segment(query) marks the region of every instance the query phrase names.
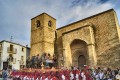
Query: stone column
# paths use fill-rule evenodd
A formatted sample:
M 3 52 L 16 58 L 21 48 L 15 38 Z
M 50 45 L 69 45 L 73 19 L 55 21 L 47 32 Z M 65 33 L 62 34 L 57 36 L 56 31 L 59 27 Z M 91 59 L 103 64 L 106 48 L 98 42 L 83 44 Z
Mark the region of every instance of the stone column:
M 97 62 L 96 56 L 95 45 L 94 33 L 92 23 L 89 27 L 90 33 L 90 44 L 89 42 L 88 46 L 89 60 L 89 65 L 92 66 L 96 66 Z
M 67 57 L 67 52 L 65 51 L 67 51 L 64 47 L 63 52 L 63 59 L 64 57 L 63 62 L 63 66 L 65 67 L 67 62 L 65 61 L 67 61 L 66 58 L 67 60 L 66 55 Z
M 64 61 L 63 66 L 66 67 L 67 65 L 67 53 L 68 55 L 67 50 L 67 46 L 66 37 L 64 36 L 62 37 L 63 43 L 63 55 L 64 59 L 63 63 Z
M 95 50 L 94 47 L 95 49 L 94 44 L 88 44 L 88 50 L 89 62 L 89 66 L 93 66 L 92 67 L 96 66 L 96 61 L 98 60 L 95 60 L 95 56 L 96 58 L 95 54 Z
M 66 42 L 66 44 L 64 44 L 63 49 L 64 62 L 64 67 L 70 68 L 72 63 L 71 52 L 70 48 L 69 43 Z

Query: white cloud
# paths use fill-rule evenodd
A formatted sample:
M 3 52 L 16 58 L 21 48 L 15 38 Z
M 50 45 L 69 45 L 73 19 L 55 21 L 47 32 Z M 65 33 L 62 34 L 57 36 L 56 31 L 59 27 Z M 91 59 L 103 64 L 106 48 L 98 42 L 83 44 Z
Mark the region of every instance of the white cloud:
M 57 27 L 60 27 L 69 24 L 69 23 L 77 21 L 90 16 L 106 10 L 112 8 L 114 8 L 116 5 L 112 1 L 104 2 L 106 3 L 101 3 L 100 0 L 81 0 L 81 2 L 77 3 L 71 3 L 75 0 L 21 0 L 17 1 L 13 0 L 10 1 L 8 0 L 4 1 L 0 1 L 0 8 L 1 12 L 0 17 L 0 28 L 3 30 L 0 33 L 0 39 L 9 39 L 11 35 L 12 36 L 13 36 L 15 42 L 21 43 L 25 45 L 28 44 L 30 44 L 30 35 L 31 21 L 30 19 L 34 17 L 43 12 L 45 12 L 49 14 L 55 18 L 57 19 Z M 117 13 L 119 13 L 120 9 L 116 9 Z M 118 16 L 120 20 L 120 15 L 118 15 Z M 84 4 L 81 3 L 85 2 L 84 3 Z M 4 36 L 2 35 L 3 33 L 4 35 Z M 117 5 L 119 5 L 118 3 Z
M 78 20 L 88 17 L 92 15 L 94 15 L 101 12 L 112 8 L 113 6 L 113 4 L 109 3 L 105 3 L 100 5 L 96 5 L 99 3 L 97 2 L 89 2 L 85 5 L 80 6 L 82 5 L 78 5 L 69 9 L 70 10 L 65 11 L 61 14 L 61 18 L 58 19 L 58 27 L 61 26 L 62 23 L 62 26 L 75 21 Z

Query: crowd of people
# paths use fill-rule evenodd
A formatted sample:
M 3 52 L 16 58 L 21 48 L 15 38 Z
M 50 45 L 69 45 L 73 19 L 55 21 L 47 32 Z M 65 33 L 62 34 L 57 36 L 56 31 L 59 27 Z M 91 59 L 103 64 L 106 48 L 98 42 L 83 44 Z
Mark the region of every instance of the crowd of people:
M 52 57 L 49 53 L 44 53 L 41 57 L 38 55 L 32 57 L 31 60 L 28 56 L 27 62 L 26 69 L 18 70 L 7 70 L 7 69 L 2 71 L 2 75 L 1 77 L 5 80 L 120 80 L 120 68 L 118 68 L 115 70 L 108 68 L 99 68 L 101 67 L 95 68 L 90 68 L 89 66 L 85 65 L 83 65 L 85 66 L 80 68 L 78 67 L 71 67 L 71 69 L 70 69 L 63 67 L 59 67 L 58 69 L 57 64 L 57 58 L 54 54 Z
M 11 76 L 12 80 L 120 80 L 120 69 L 112 70 L 109 68 L 105 68 L 101 69 L 99 66 L 97 69 L 92 69 L 85 67 L 80 69 L 76 67 L 72 67 L 71 69 L 63 68 L 63 67 L 60 69 L 55 69 L 51 70 L 51 69 L 38 70 L 30 69 L 29 71 L 29 69 L 26 71 L 22 70 L 24 71 L 21 70 L 19 71 L 20 70 L 12 71 L 9 75 L 10 78 Z
M 52 67 L 57 65 L 57 58 L 54 54 L 52 57 L 49 53 L 43 53 L 40 57 L 39 54 L 35 56 L 32 56 L 31 60 L 30 57 L 27 58 L 26 63 L 26 67 L 29 68 L 41 68 L 42 63 L 43 61 L 44 66 L 47 66 L 45 67 L 49 66 L 51 69 Z

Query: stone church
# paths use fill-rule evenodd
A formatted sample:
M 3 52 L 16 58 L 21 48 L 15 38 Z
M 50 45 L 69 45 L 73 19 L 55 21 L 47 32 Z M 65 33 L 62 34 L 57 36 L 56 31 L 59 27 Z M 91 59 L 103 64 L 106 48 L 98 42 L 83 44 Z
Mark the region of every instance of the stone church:
M 112 9 L 111 9 L 95 15 L 94 15 L 78 21 L 72 23 L 56 29 L 56 19 L 46 13 L 43 13 L 31 19 L 31 48 L 30 55 L 33 56 L 37 55 L 37 54 L 41 55 L 45 52 L 46 53 L 50 53 L 51 55 L 55 54 L 57 57 L 59 66 L 64 66 L 68 67 L 73 66 L 79 66 L 88 65 L 92 67 L 97 66 L 105 67 L 109 67 L 113 68 L 120 67 L 120 29 L 115 11 Z

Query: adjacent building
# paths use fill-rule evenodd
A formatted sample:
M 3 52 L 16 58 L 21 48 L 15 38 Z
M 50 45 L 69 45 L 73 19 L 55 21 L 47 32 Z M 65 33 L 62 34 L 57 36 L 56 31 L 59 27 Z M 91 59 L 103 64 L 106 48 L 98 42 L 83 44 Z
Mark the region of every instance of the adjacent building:
M 30 48 L 19 44 L 17 43 L 12 42 L 4 40 L 0 42 L 0 69 L 4 69 L 8 68 L 13 69 L 18 69 L 22 68 L 26 66 L 26 57 L 29 56 L 29 52 Z

